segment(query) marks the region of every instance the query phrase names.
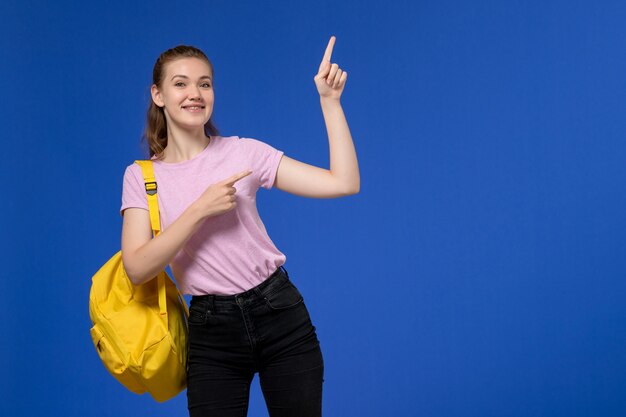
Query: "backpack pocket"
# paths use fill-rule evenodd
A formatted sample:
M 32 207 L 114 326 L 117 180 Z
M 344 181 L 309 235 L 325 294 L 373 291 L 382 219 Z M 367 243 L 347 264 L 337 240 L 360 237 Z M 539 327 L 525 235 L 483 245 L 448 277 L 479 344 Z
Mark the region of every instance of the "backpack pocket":
M 133 392 L 140 394 L 146 391 L 131 375 L 128 371 L 128 367 L 126 361 L 123 360 L 120 353 L 116 351 L 108 340 L 105 334 L 99 329 L 98 325 L 94 325 L 90 330 L 93 343 L 96 348 L 97 352 L 106 368 L 113 376 L 130 390 Z

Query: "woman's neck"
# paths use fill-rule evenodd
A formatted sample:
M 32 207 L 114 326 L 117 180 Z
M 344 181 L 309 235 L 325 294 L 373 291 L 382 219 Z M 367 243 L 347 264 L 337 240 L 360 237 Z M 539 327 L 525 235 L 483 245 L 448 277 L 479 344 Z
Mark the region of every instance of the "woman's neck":
M 203 128 L 201 131 L 191 132 L 178 129 L 171 129 L 168 125 L 168 143 L 166 147 L 163 151 L 163 162 L 172 163 L 177 163 L 186 161 L 191 159 L 204 150 L 211 140 L 210 136 L 206 136 Z

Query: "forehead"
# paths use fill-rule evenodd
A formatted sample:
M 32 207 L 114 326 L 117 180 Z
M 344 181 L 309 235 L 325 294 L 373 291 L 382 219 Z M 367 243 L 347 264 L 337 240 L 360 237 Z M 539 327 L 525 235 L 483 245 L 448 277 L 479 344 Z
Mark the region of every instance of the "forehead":
M 205 75 L 212 76 L 212 72 L 207 62 L 200 58 L 188 57 L 183 58 L 179 58 L 166 64 L 165 73 L 168 80 L 175 75 L 184 75 L 193 78 L 198 78 Z

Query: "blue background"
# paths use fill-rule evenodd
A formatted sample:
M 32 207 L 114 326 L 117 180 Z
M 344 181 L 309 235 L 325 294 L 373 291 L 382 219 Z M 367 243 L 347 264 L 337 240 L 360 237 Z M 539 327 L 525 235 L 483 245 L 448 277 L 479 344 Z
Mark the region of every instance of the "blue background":
M 185 393 L 162 405 L 125 390 L 103 367 L 89 337 L 88 296 L 91 276 L 120 247 L 122 178 L 125 166 L 145 156 L 139 142 L 148 102 L 152 67 L 160 51 L 184 42 L 202 48 L 215 65 L 215 120 L 222 134 L 257 138 L 302 161 L 327 168 L 329 163 L 327 135 L 313 79 L 330 35 L 338 36 L 332 59 L 350 74 L 342 100 L 357 150 L 362 186 L 358 195 L 332 200 L 305 199 L 276 190 L 259 190 L 258 208 L 273 241 L 287 256 L 286 269 L 303 294 L 316 326 L 325 357 L 324 416 L 626 416 L 626 284 L 624 280 L 626 237 L 626 117 L 626 5 L 618 1 L 330 1 L 57 2 L 5 0 L 0 4 L 2 192 L 2 252 L 0 416 L 187 416 Z M 258 381 L 254 379 L 249 416 L 267 416 Z

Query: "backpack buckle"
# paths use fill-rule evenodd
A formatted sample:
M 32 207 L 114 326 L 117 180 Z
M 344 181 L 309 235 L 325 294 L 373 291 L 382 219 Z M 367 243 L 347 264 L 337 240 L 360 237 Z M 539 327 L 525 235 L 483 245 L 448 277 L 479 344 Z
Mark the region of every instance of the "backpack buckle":
M 145 182 L 145 185 L 146 193 L 151 196 L 156 194 L 157 192 L 157 183 L 154 181 L 150 182 Z

